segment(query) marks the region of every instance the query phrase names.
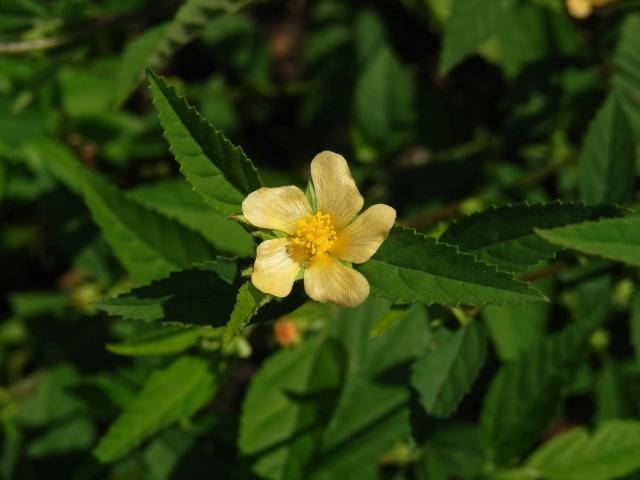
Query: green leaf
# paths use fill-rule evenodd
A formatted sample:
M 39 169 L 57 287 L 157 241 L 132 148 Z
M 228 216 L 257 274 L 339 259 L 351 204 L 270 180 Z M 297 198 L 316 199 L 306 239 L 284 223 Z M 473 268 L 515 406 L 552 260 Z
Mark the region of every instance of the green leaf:
M 589 128 L 585 138 L 580 163 L 580 186 L 582 199 L 590 203 L 618 203 L 628 201 L 633 191 L 634 180 L 635 162 L 636 153 L 633 133 L 626 115 L 616 96 L 612 94 L 599 111 Z
M 483 0 L 452 0 L 451 13 L 446 23 L 445 27 L 442 51 L 439 68 L 441 73 L 446 73 L 475 51 L 487 40 L 496 33 L 512 3 L 508 0 L 494 0 L 490 2 Z
M 107 344 L 106 347 L 110 352 L 121 355 L 129 356 L 152 355 L 166 355 L 180 353 L 197 344 L 204 332 L 204 328 L 185 328 L 182 326 L 176 325 L 154 329 L 129 339 L 125 342 L 116 344 Z
M 536 345 L 544 335 L 551 308 L 550 304 L 531 303 L 523 305 L 512 305 L 496 306 L 490 305 L 483 308 L 482 315 L 491 337 L 492 342 L 500 358 L 504 361 L 511 361 Z
M 415 90 L 412 77 L 401 62 L 389 48 L 381 48 L 368 64 L 358 80 L 354 96 L 356 128 L 373 147 L 382 154 L 392 153 L 403 146 L 411 137 L 416 118 L 414 102 Z
M 414 363 L 411 384 L 419 392 L 421 404 L 430 414 L 440 417 L 447 417 L 455 410 L 463 397 L 470 389 L 484 363 L 487 349 L 486 335 L 480 324 L 475 321 L 448 335 L 432 349 L 428 351 Z
M 140 287 L 118 297 L 105 299 L 95 302 L 96 307 L 112 315 L 116 315 L 128 319 L 150 322 L 158 321 L 191 325 L 196 324 L 203 325 L 222 326 L 227 322 L 232 311 L 237 293 L 237 286 L 233 284 L 237 273 L 237 266 L 231 261 L 220 259 L 216 262 L 210 262 L 185 270 L 174 272 L 164 279 L 153 281 L 149 285 Z
M 578 204 L 555 202 L 550 204 L 523 204 L 512 206 L 495 207 L 464 218 L 450 225 L 440 238 L 442 242 L 457 245 L 462 251 L 474 254 L 481 261 L 495 265 L 507 271 L 518 272 L 543 260 L 553 258 L 561 248 L 550 244 L 539 237 L 534 230 L 538 228 L 552 228 L 585 221 L 620 215 L 620 209 L 612 206 L 586 206 Z
M 597 405 L 596 420 L 598 424 L 611 420 L 629 418 L 633 418 L 637 416 L 638 412 L 634 405 L 634 400 L 627 385 L 628 382 L 624 375 L 624 370 L 619 362 L 611 358 L 605 358 L 599 380 L 597 386 L 597 396 L 596 401 Z
M 234 13 L 247 3 L 237 0 L 186 0 L 178 10 L 171 21 L 148 30 L 128 45 L 124 54 L 116 85 L 116 107 L 122 105 L 143 79 L 145 69 L 149 68 L 158 69 L 163 67 L 177 50 L 194 40 L 203 34 L 206 26 L 221 15 Z
M 84 451 L 90 448 L 96 437 L 96 430 L 92 422 L 86 417 L 73 417 L 70 419 L 65 419 L 43 433 L 29 443 L 28 452 L 28 456 L 32 458 L 39 458 L 49 456 L 68 454 Z
M 87 171 L 83 177 L 82 189 L 84 197 L 93 217 L 116 256 L 127 269 L 137 283 L 145 283 L 165 276 L 174 271 L 189 267 L 193 264 L 215 258 L 215 252 L 200 235 L 182 226 L 173 220 L 138 204 L 101 178 Z
M 241 148 L 235 146 L 219 131 L 210 124 L 160 77 L 149 71 L 148 77 L 155 106 L 159 113 L 160 120 L 172 152 L 180 165 L 182 172 L 198 194 L 202 196 L 206 203 L 222 214 L 241 213 L 241 204 L 246 195 L 261 187 L 262 183 L 255 167 Z
M 591 319 L 585 319 L 548 338 L 542 343 L 503 367 L 493 379 L 483 405 L 480 421 L 483 442 L 492 457 L 504 462 L 520 454 L 532 445 L 554 417 L 562 395 L 562 386 L 571 379 L 577 366 L 586 352 L 584 346 L 596 323 L 602 320 L 602 312 L 597 310 Z
M 356 268 L 368 279 L 373 295 L 383 296 L 396 302 L 420 302 L 428 304 L 440 303 L 453 305 L 468 304 L 481 305 L 493 303 L 520 303 L 536 301 L 544 301 L 544 296 L 524 283 L 514 280 L 512 275 L 497 271 L 495 267 L 476 261 L 472 255 L 459 252 L 456 247 L 441 243 L 411 230 L 396 227 L 370 261 Z
M 157 58 L 158 54 L 158 47 L 166 35 L 168 24 L 162 23 L 145 31 L 127 45 L 122 57 L 122 60 L 115 85 L 115 99 L 114 103 L 117 108 L 123 105 L 142 80 L 144 76 L 144 72 L 146 68 L 157 68 L 161 66 L 160 58 Z
M 620 39 L 613 60 L 613 75 L 612 82 L 616 95 L 627 114 L 636 135 L 636 140 L 640 139 L 640 59 L 638 55 L 640 48 L 640 15 L 627 15 L 624 20 Z
M 601 221 L 588 222 L 556 228 L 549 230 L 537 230 L 538 234 L 543 238 L 555 244 L 574 249 L 588 254 L 597 255 L 608 259 L 620 261 L 635 266 L 640 266 L 640 215 L 622 218 L 599 220 Z
M 248 280 L 242 285 L 237 293 L 237 297 L 223 336 L 223 343 L 225 347 L 229 346 L 233 340 L 243 329 L 262 306 L 271 301 L 273 297 L 260 291 Z
M 409 433 L 408 408 L 409 392 L 403 379 L 408 379 L 408 366 L 428 341 L 425 315 L 420 306 L 409 309 L 403 318 L 374 338 L 370 338 L 371 329 L 389 309 L 389 302 L 381 299 L 369 299 L 357 309 L 335 309 L 325 334 L 292 350 L 285 350 L 270 358 L 255 376 L 244 404 L 240 432 L 240 447 L 244 455 L 255 455 L 254 472 L 271 479 L 286 479 L 304 476 L 314 479 L 353 478 L 375 478 L 376 459 Z
M 612 421 L 602 425 L 592 436 L 583 428 L 575 428 L 554 438 L 543 445 L 527 460 L 524 467 L 529 474 L 529 478 L 551 480 L 611 480 L 620 478 L 640 468 L 640 421 Z
M 340 309 L 329 325 L 329 335 L 339 343 L 346 354 L 346 375 L 337 403 L 324 432 L 321 448 L 308 468 L 312 479 L 359 478 L 376 478 L 376 460 L 409 434 L 409 365 L 423 350 L 428 340 L 428 328 L 423 307 L 416 305 L 407 310 L 401 319 L 375 337 L 371 338 L 372 329 L 389 310 L 390 304 L 385 300 L 372 298 L 356 309 Z
M 94 451 L 95 456 L 103 463 L 112 462 L 123 456 L 158 431 L 180 420 L 189 418 L 211 400 L 216 387 L 216 376 L 209 371 L 207 362 L 200 358 L 184 356 L 176 360 L 169 366 L 152 374 L 140 392 L 128 405 L 122 414 L 111 426 Z
M 243 455 L 257 457 L 252 469 L 263 478 L 274 479 L 300 478 L 306 462 L 316 447 L 325 424 L 323 411 L 332 407 L 332 401 L 322 399 L 327 393 L 338 388 L 342 369 L 339 353 L 332 343 L 317 342 L 312 344 L 305 344 L 293 349 L 282 350 L 268 359 L 254 377 L 243 404 L 238 445 Z
M 635 357 L 636 364 L 640 366 L 640 293 L 636 293 L 633 298 L 631 306 L 631 316 L 630 320 L 631 340 L 634 349 Z
M 255 242 L 249 233 L 240 225 L 236 222 L 229 220 L 223 215 L 211 210 L 183 179 L 164 181 L 138 187 L 126 193 L 140 203 L 169 217 L 189 228 L 202 234 L 217 251 L 235 256 L 248 257 L 253 255 L 255 250 Z

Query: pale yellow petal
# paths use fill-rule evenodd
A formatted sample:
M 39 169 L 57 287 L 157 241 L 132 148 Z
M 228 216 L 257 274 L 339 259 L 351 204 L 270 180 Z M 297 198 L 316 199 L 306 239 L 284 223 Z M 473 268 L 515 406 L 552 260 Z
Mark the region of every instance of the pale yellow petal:
M 576 18 L 581 19 L 587 18 L 591 14 L 593 7 L 592 0 L 566 0 L 566 6 L 568 11 L 570 15 Z
M 352 218 L 362 209 L 363 199 L 358 190 L 345 159 L 341 155 L 328 151 L 324 151 L 315 156 L 311 163 L 311 174 L 317 198 L 317 210 L 331 215 L 335 228 L 339 229 L 347 225 Z
M 291 292 L 294 281 L 302 265 L 306 259 L 299 249 L 290 238 L 281 238 L 262 242 L 257 248 L 256 258 L 252 275 L 252 281 L 255 287 L 264 292 L 279 297 L 287 296 Z
M 331 302 L 344 307 L 355 307 L 361 304 L 369 295 L 369 284 L 362 274 L 339 263 L 339 261 L 327 254 L 313 256 L 304 274 L 304 286 L 307 293 L 313 300 L 324 302 Z
M 280 230 L 290 234 L 295 234 L 297 221 L 312 213 L 304 192 L 294 185 L 275 188 L 261 188 L 248 195 L 242 203 L 243 214 L 251 224 L 261 228 Z
M 369 208 L 344 229 L 338 232 L 336 240 L 330 250 L 331 254 L 345 261 L 355 263 L 364 263 L 375 253 L 386 238 L 396 219 L 396 212 L 392 207 L 382 204 L 376 204 Z

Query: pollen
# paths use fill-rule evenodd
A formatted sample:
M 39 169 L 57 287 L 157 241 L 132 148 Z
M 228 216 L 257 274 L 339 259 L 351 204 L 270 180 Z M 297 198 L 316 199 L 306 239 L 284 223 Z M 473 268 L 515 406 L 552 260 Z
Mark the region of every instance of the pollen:
M 330 214 L 318 212 L 298 221 L 294 241 L 298 245 L 302 246 L 307 249 L 311 255 L 322 254 L 331 248 L 336 239 L 336 234 Z

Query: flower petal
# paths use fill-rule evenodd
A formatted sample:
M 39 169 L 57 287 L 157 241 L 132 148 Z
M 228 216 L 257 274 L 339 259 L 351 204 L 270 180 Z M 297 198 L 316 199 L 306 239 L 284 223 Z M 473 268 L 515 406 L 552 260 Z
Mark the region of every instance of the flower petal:
M 252 275 L 252 281 L 255 287 L 264 292 L 279 297 L 287 296 L 291 292 L 294 281 L 302 265 L 306 259 L 290 238 L 281 238 L 262 242 L 257 248 L 256 260 L 254 264 L 254 269 Z
M 294 234 L 298 220 L 303 219 L 312 212 L 304 193 L 296 186 L 286 186 L 275 188 L 261 188 L 248 195 L 242 203 L 243 214 L 251 224 L 261 228 L 280 230 L 290 234 Z
M 347 162 L 341 155 L 328 151 L 324 151 L 315 156 L 311 163 L 311 174 L 317 198 L 317 210 L 331 215 L 335 228 L 339 229 L 345 226 L 361 209 L 364 202 L 351 175 Z
M 566 6 L 568 11 L 573 18 L 583 19 L 587 18 L 592 12 L 593 6 L 592 0 L 566 0 Z
M 304 274 L 304 286 L 308 296 L 317 301 L 328 301 L 344 307 L 355 307 L 361 304 L 369 295 L 369 284 L 363 275 L 356 271 L 342 265 L 338 260 L 327 254 L 322 254 L 313 256 Z
M 356 263 L 364 263 L 375 253 L 386 238 L 396 219 L 396 211 L 390 206 L 383 204 L 376 204 L 369 208 L 355 220 L 343 230 L 338 232 L 337 238 L 330 250 L 331 254 L 345 261 Z

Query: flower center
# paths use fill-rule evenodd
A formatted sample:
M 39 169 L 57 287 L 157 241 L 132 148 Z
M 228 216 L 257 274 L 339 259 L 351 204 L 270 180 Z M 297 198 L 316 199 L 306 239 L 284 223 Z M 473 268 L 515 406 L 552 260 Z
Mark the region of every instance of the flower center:
M 309 215 L 304 219 L 298 220 L 294 241 L 295 243 L 304 247 L 313 255 L 324 253 L 332 246 L 336 239 L 336 235 L 330 215 L 319 211 L 315 214 Z

